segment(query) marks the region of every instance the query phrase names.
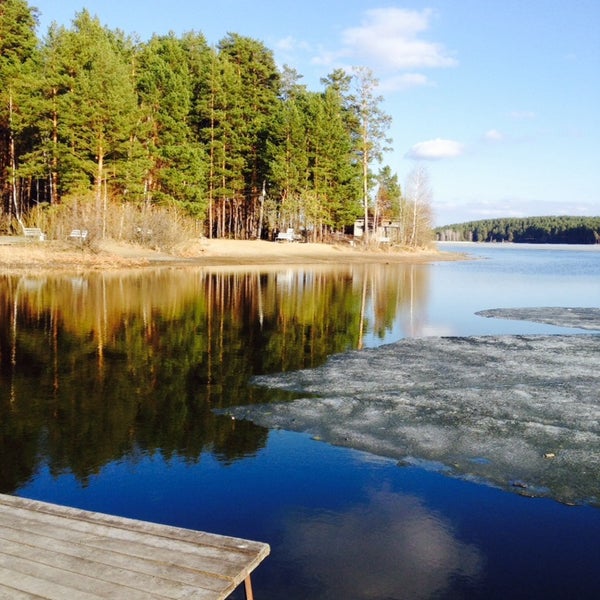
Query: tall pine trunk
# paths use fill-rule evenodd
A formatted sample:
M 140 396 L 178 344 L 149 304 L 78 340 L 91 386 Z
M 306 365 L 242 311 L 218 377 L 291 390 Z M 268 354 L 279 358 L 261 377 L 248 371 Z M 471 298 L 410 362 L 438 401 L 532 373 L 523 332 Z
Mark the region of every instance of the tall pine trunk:
M 95 183 L 95 194 L 96 210 L 97 216 L 101 218 L 101 225 L 102 239 L 104 239 L 106 235 L 106 199 L 103 195 L 104 165 L 104 150 L 101 142 L 99 142 L 97 153 L 97 157 Z

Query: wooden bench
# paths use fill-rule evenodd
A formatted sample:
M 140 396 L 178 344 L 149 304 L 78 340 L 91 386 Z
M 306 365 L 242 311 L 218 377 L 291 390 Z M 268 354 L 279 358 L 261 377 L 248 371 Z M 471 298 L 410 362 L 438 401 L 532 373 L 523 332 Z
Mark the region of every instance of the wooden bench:
M 38 239 L 39 241 L 43 241 L 46 239 L 46 235 L 42 232 L 40 228 L 30 228 L 24 227 L 23 232 L 25 237 Z
M 280 242 L 284 241 L 289 242 L 293 242 L 294 240 L 294 230 L 293 228 L 289 228 L 284 232 L 280 232 L 277 234 L 276 241 Z
M 276 242 L 293 242 L 302 240 L 302 236 L 294 233 L 294 228 L 289 228 L 284 232 L 279 232 L 276 237 Z
M 40 597 L 51 600 L 95 600 L 101 598 L 132 600 L 171 598 L 185 598 L 191 600 L 224 600 L 241 584 L 245 583 L 246 598 L 252 600 L 251 573 L 270 552 L 268 544 L 102 514 L 0 494 L 0 598 L 31 599 Z
M 73 229 L 69 235 L 69 238 L 75 240 L 82 242 L 86 241 L 88 236 L 88 232 L 87 230 L 77 229 Z

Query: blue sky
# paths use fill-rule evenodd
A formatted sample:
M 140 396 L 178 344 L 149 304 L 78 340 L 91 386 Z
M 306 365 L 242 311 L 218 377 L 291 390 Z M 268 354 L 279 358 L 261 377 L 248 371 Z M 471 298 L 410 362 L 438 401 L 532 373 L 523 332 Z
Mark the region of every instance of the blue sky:
M 258 39 L 272 50 L 279 65 L 287 64 L 299 71 L 309 89 L 321 90 L 319 80 L 339 67 L 368 66 L 379 80 L 384 110 L 392 116 L 393 151 L 384 158 L 403 184 L 415 164 L 423 163 L 429 171 L 435 222 L 439 225 L 481 218 L 559 214 L 600 215 L 600 0 L 443 0 L 399 2 L 380 0 L 305 0 L 299 3 L 282 0 L 60 0 L 30 0 L 40 11 L 40 36 L 52 21 L 69 25 L 76 12 L 86 8 L 110 28 L 118 28 L 145 41 L 154 33 L 195 31 L 203 33 L 210 44 L 217 44 L 229 31 Z

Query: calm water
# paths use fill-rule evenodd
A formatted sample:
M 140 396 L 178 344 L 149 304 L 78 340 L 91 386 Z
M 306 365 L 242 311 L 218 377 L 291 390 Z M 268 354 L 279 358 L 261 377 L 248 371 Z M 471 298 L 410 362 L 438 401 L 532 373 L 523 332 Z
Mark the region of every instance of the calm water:
M 553 326 L 476 317 L 478 309 L 524 306 L 600 306 L 600 248 L 445 245 L 444 249 L 468 251 L 478 260 L 427 265 L 265 270 L 238 273 L 220 269 L 176 269 L 49 278 L 0 276 L 0 491 L 120 515 L 268 541 L 273 553 L 253 576 L 256 600 L 292 599 L 515 598 L 598 598 L 600 591 L 600 509 L 588 506 L 568 507 L 547 499 L 532 499 L 413 467 L 398 467 L 393 461 L 315 441 L 307 435 L 265 429 L 217 415 L 212 410 L 234 405 L 287 399 L 281 394 L 251 387 L 248 380 L 256 374 L 316 366 L 333 353 L 395 341 L 407 336 L 574 332 Z

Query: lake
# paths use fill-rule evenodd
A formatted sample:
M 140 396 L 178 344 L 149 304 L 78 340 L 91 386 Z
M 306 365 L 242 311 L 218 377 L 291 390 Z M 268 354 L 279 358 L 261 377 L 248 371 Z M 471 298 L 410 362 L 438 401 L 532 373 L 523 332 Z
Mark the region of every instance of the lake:
M 83 275 L 0 276 L 0 492 L 125 516 L 269 542 L 272 554 L 253 575 L 256 600 L 334 599 L 385 600 L 411 598 L 597 598 L 600 590 L 600 508 L 589 505 L 567 506 L 549 498 L 531 498 L 477 482 L 451 477 L 442 471 L 330 445 L 302 433 L 268 429 L 226 415 L 228 407 L 291 400 L 295 394 L 253 386 L 252 376 L 317 367 L 334 354 L 378 346 L 409 337 L 521 334 L 581 333 L 577 330 L 529 322 L 479 317 L 475 312 L 495 308 L 554 306 L 600 307 L 600 246 L 558 246 L 442 244 L 441 249 L 468 253 L 473 260 L 422 265 L 360 265 L 305 268 L 168 268 Z

